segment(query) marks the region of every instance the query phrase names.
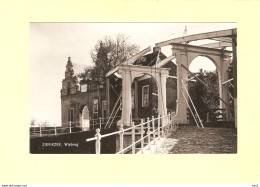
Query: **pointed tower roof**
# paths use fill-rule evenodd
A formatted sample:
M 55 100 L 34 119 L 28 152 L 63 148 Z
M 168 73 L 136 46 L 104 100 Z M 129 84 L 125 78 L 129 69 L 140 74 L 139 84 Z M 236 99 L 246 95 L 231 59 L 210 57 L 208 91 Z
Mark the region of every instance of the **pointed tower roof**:
M 66 67 L 71 66 L 73 66 L 71 61 L 71 57 L 68 57 L 68 59 Z
M 73 65 L 71 61 L 71 57 L 68 57 L 67 66 L 66 64 L 65 78 L 70 78 L 74 76 L 74 74 Z

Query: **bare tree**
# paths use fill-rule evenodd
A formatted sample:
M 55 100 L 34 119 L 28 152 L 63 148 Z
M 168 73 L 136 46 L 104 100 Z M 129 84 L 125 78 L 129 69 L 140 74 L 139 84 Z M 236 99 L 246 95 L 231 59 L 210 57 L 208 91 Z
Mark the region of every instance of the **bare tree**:
M 35 127 L 37 124 L 36 120 L 33 118 L 31 118 L 30 122 L 30 126 L 33 127 Z
M 104 85 L 105 79 L 105 75 L 108 71 L 112 69 L 117 65 L 125 61 L 139 51 L 139 46 L 130 43 L 129 40 L 129 36 L 123 35 L 124 34 L 121 34 L 117 35 L 116 39 L 110 38 L 112 37 L 107 36 L 102 39 L 98 41 L 94 48 L 91 51 L 91 57 L 95 66 L 85 69 L 85 73 L 79 74 L 79 78 L 83 78 L 91 80 L 91 82 L 97 85 Z
M 49 127 L 50 125 L 48 121 L 46 120 L 47 121 L 43 121 L 38 124 L 42 127 Z

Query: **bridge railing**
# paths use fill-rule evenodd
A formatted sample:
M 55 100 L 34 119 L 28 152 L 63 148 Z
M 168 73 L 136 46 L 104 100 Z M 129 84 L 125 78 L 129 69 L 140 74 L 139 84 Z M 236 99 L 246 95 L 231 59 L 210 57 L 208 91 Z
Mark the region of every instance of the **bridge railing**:
M 73 133 L 86 131 L 87 128 L 90 129 L 95 129 L 104 127 L 106 123 L 104 121 L 108 118 L 99 118 L 97 119 L 90 119 L 89 122 L 89 126 L 87 127 L 83 125 L 81 125 L 85 122 L 81 121 L 75 121 L 71 122 L 71 121 L 63 123 L 57 124 L 55 124 L 51 126 L 44 127 L 40 125 L 37 127 L 31 127 L 30 134 L 31 137 L 43 136 L 50 136 L 54 135 L 63 134 Z M 116 122 L 113 123 L 116 124 Z
M 121 123 L 119 131 L 117 131 L 110 133 L 102 135 L 100 133 L 100 128 L 96 129 L 96 132 L 95 137 L 86 139 L 87 142 L 94 141 L 96 141 L 95 146 L 96 155 L 101 153 L 101 139 L 106 137 L 115 135 L 119 135 L 119 151 L 115 153 L 118 154 L 123 154 L 131 149 L 132 149 L 132 154 L 135 154 L 136 150 L 136 145 L 140 142 L 141 146 L 140 150 L 143 155 L 144 151 L 144 147 L 145 139 L 147 139 L 147 143 L 148 149 L 151 149 L 151 137 L 153 140 L 153 142 L 156 146 L 156 140 L 160 140 L 161 137 L 165 137 L 169 132 L 175 128 L 173 117 L 174 117 L 174 114 L 169 113 L 168 115 L 164 116 L 159 116 L 156 118 L 152 117 L 150 120 L 148 117 L 146 121 L 142 119 L 140 124 L 136 125 L 132 121 L 131 127 L 124 129 L 122 124 Z M 132 140 L 130 145 L 124 148 L 124 134 L 129 131 L 132 137 Z M 136 129 L 139 129 L 141 132 L 141 138 L 137 141 L 135 140 L 136 136 Z M 144 133 L 145 130 L 147 130 L 147 134 Z

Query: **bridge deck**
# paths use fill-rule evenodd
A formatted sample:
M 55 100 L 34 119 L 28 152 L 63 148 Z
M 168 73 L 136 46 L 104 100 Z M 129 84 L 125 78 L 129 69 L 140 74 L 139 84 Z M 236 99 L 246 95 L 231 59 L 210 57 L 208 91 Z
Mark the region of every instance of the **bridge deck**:
M 203 128 L 198 128 L 194 126 L 180 126 L 177 131 L 168 136 L 157 151 L 156 153 L 175 154 L 196 153 L 209 154 L 214 153 L 212 154 L 221 153 L 237 153 L 237 129 L 233 128 L 207 128 L 209 127 Z

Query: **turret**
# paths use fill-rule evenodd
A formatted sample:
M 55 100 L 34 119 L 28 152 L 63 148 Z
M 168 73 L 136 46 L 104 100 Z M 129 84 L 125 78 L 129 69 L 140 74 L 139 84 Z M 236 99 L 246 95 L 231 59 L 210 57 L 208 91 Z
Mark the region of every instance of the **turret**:
M 74 73 L 73 66 L 71 61 L 71 57 L 68 57 L 67 66 L 66 64 L 65 78 L 66 79 L 72 78 L 74 75 Z
M 78 78 L 75 76 L 74 75 L 73 65 L 71 61 L 71 57 L 68 57 L 68 62 L 67 60 L 65 75 L 65 79 L 63 79 L 62 84 L 61 95 L 63 96 L 71 94 L 73 94 L 77 93 L 79 89 L 78 86 Z

